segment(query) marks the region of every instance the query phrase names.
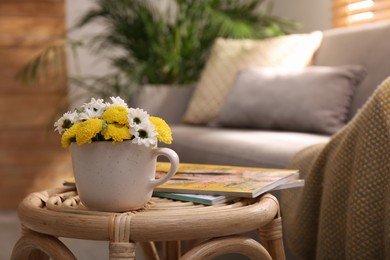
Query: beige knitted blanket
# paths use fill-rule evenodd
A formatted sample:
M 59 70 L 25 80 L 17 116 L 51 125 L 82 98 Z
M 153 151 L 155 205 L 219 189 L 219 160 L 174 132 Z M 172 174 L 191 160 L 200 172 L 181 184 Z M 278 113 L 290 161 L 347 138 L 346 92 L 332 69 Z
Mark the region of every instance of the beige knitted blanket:
M 290 249 L 301 259 L 390 259 L 390 78 L 387 78 L 378 88 L 371 98 L 351 122 L 333 137 L 328 144 L 311 147 L 296 156 L 291 163 L 290 167 L 299 167 L 305 175 L 305 187 L 299 191 L 293 189 L 284 191 L 281 200 L 283 221 L 285 229 L 285 235 Z

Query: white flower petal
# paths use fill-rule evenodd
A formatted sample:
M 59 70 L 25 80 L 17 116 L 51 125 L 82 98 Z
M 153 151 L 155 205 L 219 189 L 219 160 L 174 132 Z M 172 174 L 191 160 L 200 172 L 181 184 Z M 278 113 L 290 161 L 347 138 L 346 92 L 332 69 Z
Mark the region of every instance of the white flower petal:
M 157 134 L 156 132 L 153 124 L 149 122 L 150 123 L 145 123 L 143 126 L 137 125 L 136 126 L 131 128 L 130 131 L 131 133 L 134 137 L 132 141 L 132 142 L 137 144 L 140 145 L 145 145 L 147 148 L 151 145 L 155 145 L 157 142 Z
M 119 97 L 110 97 L 112 104 L 113 105 L 125 106 L 126 108 L 128 107 L 126 103 L 123 99 L 118 96 Z
M 54 123 L 55 131 L 57 131 L 61 134 L 64 132 L 72 125 L 77 121 L 75 112 L 66 112 L 63 116 Z M 69 120 L 67 123 L 66 120 Z
M 83 112 L 79 113 L 79 116 L 80 120 L 87 120 L 93 118 L 101 118 L 103 111 L 104 110 L 96 110 L 93 108 L 85 108 Z
M 149 114 L 145 111 L 143 109 L 137 108 L 129 108 L 128 111 L 128 120 L 130 127 L 134 127 L 138 125 L 138 126 L 142 126 L 150 122 L 149 119 Z
M 86 103 L 85 103 L 80 107 L 84 110 L 87 109 L 104 110 L 106 107 L 107 106 L 103 99 L 98 99 L 92 98 L 90 102 Z

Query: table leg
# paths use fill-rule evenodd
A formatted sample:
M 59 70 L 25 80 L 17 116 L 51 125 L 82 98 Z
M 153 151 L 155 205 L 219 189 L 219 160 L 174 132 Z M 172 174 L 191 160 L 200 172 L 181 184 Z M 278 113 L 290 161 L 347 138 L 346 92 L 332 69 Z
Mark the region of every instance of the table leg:
M 60 260 L 76 260 L 76 259 L 72 252 L 60 241 L 55 237 L 30 231 L 28 231 L 19 239 L 15 245 L 11 256 L 11 260 L 16 260 L 27 259 L 34 260 L 32 259 L 41 260 L 47 259 Z
M 187 252 L 196 246 L 200 244 L 206 240 L 208 239 L 195 239 L 193 240 L 186 240 L 184 243 L 183 254 Z
M 165 241 L 167 242 L 163 242 L 163 259 L 166 260 L 172 260 L 179 259 L 181 255 L 181 241 Z
M 138 242 L 140 243 L 136 243 L 141 247 L 143 254 L 144 258 L 147 260 L 158 260 L 160 259 L 155 245 L 154 242 Z
M 236 253 L 244 255 L 251 259 L 255 259 L 272 260 L 271 256 L 263 246 L 259 243 L 253 239 L 241 236 L 235 235 L 236 236 L 221 237 L 208 240 L 195 247 L 189 251 L 180 259 L 183 260 L 205 260 L 211 259 L 218 256 L 222 256 L 227 254 Z
M 130 240 L 130 226 L 132 214 L 130 213 L 124 213 L 119 215 L 111 216 L 109 224 L 110 239 L 109 248 L 109 260 L 128 260 L 135 259 L 135 254 L 136 246 L 135 242 Z
M 282 234 L 282 222 L 281 217 L 277 217 L 271 222 L 265 226 L 260 228 L 258 231 L 259 231 L 259 235 L 262 241 L 264 246 L 270 254 L 272 257 L 272 259 L 281 260 L 285 260 L 285 254 L 283 241 Z
M 110 254 L 109 257 L 110 260 L 130 260 L 135 259 L 135 251 L 136 247 L 135 243 L 131 242 L 110 242 L 109 246 L 109 250 Z

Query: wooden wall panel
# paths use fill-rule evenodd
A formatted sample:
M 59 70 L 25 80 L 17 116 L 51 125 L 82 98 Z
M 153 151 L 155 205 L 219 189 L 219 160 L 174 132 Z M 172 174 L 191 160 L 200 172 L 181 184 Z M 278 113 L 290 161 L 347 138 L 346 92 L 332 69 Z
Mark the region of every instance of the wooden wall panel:
M 62 17 L 64 18 L 64 1 L 54 1 L 50 0 L 46 1 L 40 0 L 41 1 L 33 0 L 2 0 L 2 3 L 0 7 L 0 15 L 4 15 L 27 16 L 42 16 L 49 17 L 51 16 L 59 18 Z
M 58 41 L 65 33 L 65 0 L 0 0 L 0 118 L 2 127 L 0 129 L 0 208 L 15 208 L 27 193 L 60 185 L 63 180 L 71 175 L 71 165 L 68 150 L 63 149 L 60 145 L 60 136 L 53 131 L 53 124 L 56 117 L 56 112 L 64 112 L 59 110 L 60 105 L 66 102 L 66 80 L 56 82 L 52 81 L 28 86 L 24 86 L 15 79 L 15 75 L 25 64 L 42 50 Z
M 37 128 L 47 129 L 49 126 L 53 126 L 53 120 L 55 120 L 57 115 L 61 113 L 59 105 L 63 101 L 63 97 L 58 93 L 26 93 L 28 94 L 20 93 L 11 93 L 9 94 L 4 94 L 0 96 L 0 108 L 1 122 L 5 125 L 2 129 L 14 129 Z
M 4 35 L 8 35 L 12 38 L 24 38 L 26 35 L 30 38 L 34 38 L 45 37 L 52 38 L 63 35 L 63 22 L 57 18 L 53 17 L 30 17 L 8 16 L 4 16 L 0 18 L 0 24 L 3 24 L 0 27 L 0 33 Z

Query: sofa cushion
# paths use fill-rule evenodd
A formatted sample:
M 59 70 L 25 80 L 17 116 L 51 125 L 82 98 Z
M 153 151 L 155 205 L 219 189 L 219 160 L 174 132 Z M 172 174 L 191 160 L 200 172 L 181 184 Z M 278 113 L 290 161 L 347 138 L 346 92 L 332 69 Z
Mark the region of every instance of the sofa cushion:
M 257 167 L 280 168 L 285 168 L 291 157 L 297 152 L 303 148 L 314 144 L 328 142 L 329 136 L 304 133 L 283 132 L 239 129 L 227 129 L 201 126 L 181 125 L 172 126 L 173 139 L 173 143 L 166 146 L 178 152 L 181 162 L 186 163 L 198 163 L 230 165 Z
M 236 73 L 241 69 L 256 66 L 260 66 L 290 68 L 303 68 L 311 62 L 312 56 L 319 46 L 321 42 L 322 36 L 322 32 L 315 32 L 308 34 L 296 34 L 271 38 L 263 40 L 238 40 L 218 38 L 213 45 L 209 59 L 206 64 L 182 122 L 194 124 L 208 124 L 217 118 L 221 109 L 230 90 L 233 85 Z
M 254 68 L 241 71 L 222 110 L 218 121 L 221 126 L 248 128 L 270 129 L 332 134 L 345 125 L 352 97 L 357 85 L 362 81 L 366 73 L 364 67 L 357 65 L 349 65 L 351 66 L 331 67 L 314 66 L 294 71 L 268 68 Z

